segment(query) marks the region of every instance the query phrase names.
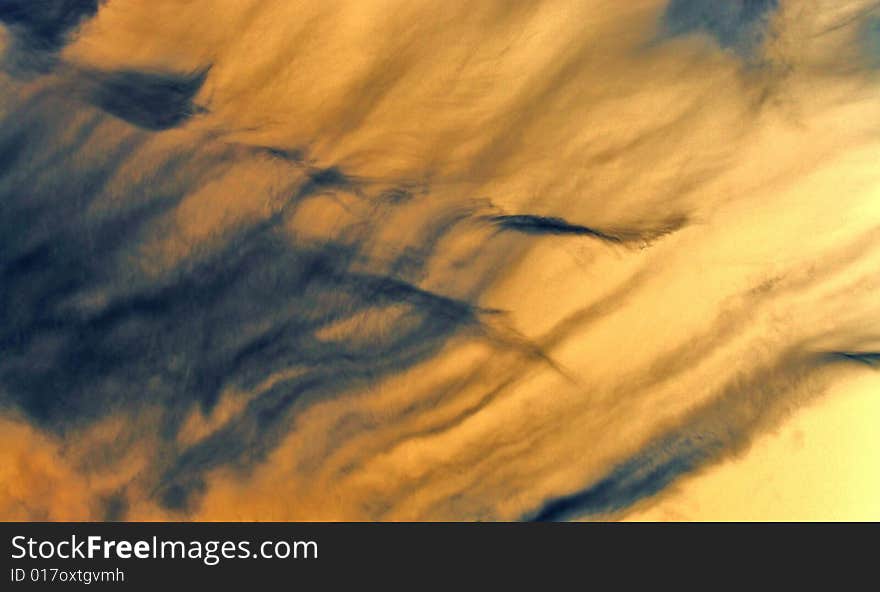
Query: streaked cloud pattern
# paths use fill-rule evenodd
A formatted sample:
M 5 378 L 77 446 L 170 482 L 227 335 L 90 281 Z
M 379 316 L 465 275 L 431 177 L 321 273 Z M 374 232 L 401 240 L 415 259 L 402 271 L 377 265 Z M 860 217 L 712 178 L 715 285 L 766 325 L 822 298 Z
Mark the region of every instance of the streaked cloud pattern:
M 879 419 L 880 255 L 880 3 L 864 0 L 565 0 L 450 2 L 431 0 L 101 0 L 9 0 L 0 5 L 0 515 L 8 520 L 307 520 L 880 519 L 878 458 L 862 420 Z M 826 478 L 836 481 L 835 496 L 822 489 Z

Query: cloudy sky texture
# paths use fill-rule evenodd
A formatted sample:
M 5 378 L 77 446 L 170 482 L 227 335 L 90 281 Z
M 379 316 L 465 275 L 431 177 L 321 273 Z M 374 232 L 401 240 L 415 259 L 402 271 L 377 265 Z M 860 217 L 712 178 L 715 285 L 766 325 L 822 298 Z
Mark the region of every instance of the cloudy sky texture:
M 471 2 L 424 0 L 9 0 L 0 5 L 0 516 L 9 520 L 533 520 L 602 519 L 691 520 L 880 519 L 880 451 L 874 429 L 880 416 L 880 54 L 880 2 L 861 0 L 482 0 Z

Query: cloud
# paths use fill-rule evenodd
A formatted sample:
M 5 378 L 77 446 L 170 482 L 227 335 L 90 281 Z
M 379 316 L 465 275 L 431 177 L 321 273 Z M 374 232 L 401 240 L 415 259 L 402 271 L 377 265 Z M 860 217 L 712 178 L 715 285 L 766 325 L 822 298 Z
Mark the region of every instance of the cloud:
M 734 0 L 722 2 L 715 2 L 711 0 L 671 0 L 664 15 L 664 24 L 668 34 L 674 36 L 700 32 L 710 34 L 721 47 L 732 49 L 747 55 L 758 50 L 768 32 L 768 27 L 774 11 L 779 7 L 779 0 Z
M 70 39 L 71 35 L 82 23 L 97 14 L 101 0 L 42 0 L 38 1 L 20 0 L 11 0 L 0 6 L 0 20 L 14 35 L 15 45 L 12 49 L 11 63 L 15 66 L 28 70 L 34 69 L 44 71 L 53 65 L 55 55 Z
M 153 130 L 167 129 L 179 125 L 192 116 L 204 110 L 193 103 L 193 98 L 204 83 L 208 73 L 208 68 L 198 72 L 185 75 L 136 71 L 94 72 L 83 75 L 88 81 L 88 100 L 106 112 L 142 128 Z
M 24 445 L 11 447 L 4 515 L 15 517 L 146 519 L 491 519 L 617 517 L 737 454 L 824 391 L 838 365 L 869 372 L 874 361 L 876 326 L 876 79 L 857 60 L 869 46 L 870 3 L 821 3 L 801 11 L 787 2 L 484 2 L 474 7 L 407 1 L 312 3 L 114 0 L 3 13 L 16 55 L 28 54 L 19 40 L 31 36 L 50 59 L 35 74 L 0 77 L 0 402 L 2 416 Z
M 864 52 L 872 64 L 876 67 L 880 62 L 880 17 L 875 16 L 865 20 L 862 26 L 862 43 Z

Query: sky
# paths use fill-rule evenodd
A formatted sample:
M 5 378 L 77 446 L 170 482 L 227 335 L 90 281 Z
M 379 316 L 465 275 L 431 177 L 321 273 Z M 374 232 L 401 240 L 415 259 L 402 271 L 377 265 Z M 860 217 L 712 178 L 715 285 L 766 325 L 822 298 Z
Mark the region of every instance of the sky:
M 880 275 L 880 3 L 866 0 L 562 0 L 451 2 L 432 0 L 47 0 L 9 0 L 0 9 L 0 516 L 12 520 L 880 520 L 880 452 L 872 429 L 880 415 L 880 301 L 876 296 Z

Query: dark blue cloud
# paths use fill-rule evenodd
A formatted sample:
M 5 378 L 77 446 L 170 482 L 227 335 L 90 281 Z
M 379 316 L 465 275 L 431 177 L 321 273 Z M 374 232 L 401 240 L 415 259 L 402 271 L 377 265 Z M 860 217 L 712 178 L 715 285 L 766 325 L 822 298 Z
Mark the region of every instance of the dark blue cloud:
M 180 125 L 193 115 L 205 110 L 193 103 L 194 96 L 205 82 L 209 68 L 189 74 L 163 72 L 150 72 L 133 70 L 83 73 L 89 101 L 111 114 L 141 128 L 152 130 L 162 130 Z
M 81 21 L 96 15 L 99 5 L 99 0 L 4 0 L 0 7 L 0 21 L 8 26 L 29 45 L 35 48 L 53 51 L 59 49 L 65 42 L 70 31 L 79 25 Z
M 667 35 L 676 36 L 694 33 L 705 33 L 711 35 L 721 47 L 728 48 L 743 54 L 751 54 L 761 45 L 767 33 L 767 29 L 771 15 L 778 8 L 779 0 L 671 0 L 663 16 L 663 26 Z
M 602 478 L 580 491 L 550 499 L 526 518 L 541 521 L 554 521 L 582 517 L 604 517 L 630 508 L 638 502 L 656 495 L 681 478 L 742 449 L 752 434 L 772 423 L 787 409 L 787 394 L 796 390 L 805 379 L 818 369 L 841 360 L 822 355 L 792 351 L 775 362 L 757 370 L 750 377 L 737 376 L 731 380 L 706 404 L 687 415 L 678 425 L 659 435 L 630 457 L 623 460 Z
M 84 21 L 92 17 L 97 13 L 101 0 L 3 0 L 0 4 L 0 22 L 8 27 L 13 34 L 14 42 L 13 55 L 13 65 L 26 70 L 44 70 L 50 67 L 53 62 L 53 56 L 69 41 L 71 33 Z
M 9 105 L 11 114 L 0 123 L 0 333 L 0 407 L 12 408 L 42 428 L 61 434 L 113 414 L 136 415 L 146 408 L 162 408 L 155 496 L 169 507 L 186 508 L 201 489 L 201 473 L 220 464 L 246 467 L 264 457 L 291 428 L 290 418 L 302 400 L 333 396 L 406 369 L 432 355 L 462 328 L 479 325 L 482 312 L 470 303 L 422 289 L 417 283 L 424 266 L 453 224 L 440 219 L 427 230 L 420 249 L 405 250 L 389 269 L 366 265 L 363 245 L 351 237 L 331 237 L 318 246 L 298 245 L 285 230 L 282 215 L 245 227 L 227 237 L 225 244 L 156 278 L 137 269 L 140 245 L 161 229 L 161 221 L 207 176 L 248 156 L 234 145 L 202 151 L 196 145 L 168 151 L 165 161 L 130 183 L 110 208 L 95 205 L 110 192 L 109 181 L 149 138 L 148 132 L 111 121 L 104 113 L 46 92 Z M 186 416 L 195 408 L 211 410 L 226 387 L 250 391 L 276 372 L 294 367 L 303 370 L 296 377 L 282 380 L 256 398 L 223 429 L 194 446 L 181 446 L 176 439 Z M 323 339 L 321 330 L 353 315 L 393 306 L 404 311 L 390 331 L 354 339 Z M 336 167 L 317 169 L 289 197 L 291 206 L 319 192 L 351 188 L 358 182 Z M 139 119 L 140 127 L 158 127 L 148 113 L 125 111 L 125 120 Z M 124 515 L 124 503 L 110 499 L 107 515 Z M 126 110 L 113 102 L 111 111 Z
M 110 416 L 135 417 L 158 408 L 156 464 L 149 468 L 152 495 L 167 507 L 185 510 L 197 503 L 205 472 L 223 466 L 246 470 L 265 458 L 294 426 L 294 418 L 308 402 L 359 390 L 429 359 L 458 334 L 485 334 L 487 311 L 475 305 L 491 271 L 481 271 L 450 295 L 427 290 L 420 284 L 430 263 L 440 257 L 443 244 L 465 219 L 478 215 L 475 207 L 453 209 L 405 186 L 385 188 L 373 205 L 383 208 L 419 208 L 418 233 L 406 248 L 386 250 L 379 262 L 372 260 L 373 242 L 387 220 L 379 214 L 359 220 L 359 232 L 302 243 L 287 229 L 285 215 L 303 202 L 335 191 L 362 200 L 371 182 L 349 174 L 343 166 L 310 167 L 304 150 L 272 146 L 257 149 L 201 138 L 171 148 L 126 176 L 127 184 L 111 183 L 152 145 L 153 132 L 182 123 L 193 111 L 192 97 L 204 81 L 204 73 L 185 77 L 134 72 L 98 73 L 71 69 L 79 91 L 89 91 L 86 104 L 49 84 L 37 91 L 26 85 L 7 93 L 0 125 L 0 405 L 48 432 L 64 435 Z M 247 158 L 274 159 L 291 167 L 291 179 L 283 212 L 239 228 L 157 276 L 142 270 L 143 246 L 165 235 L 167 219 L 187 196 Z M 613 240 L 595 230 L 559 219 L 525 215 L 488 217 L 503 232 L 487 233 L 489 240 L 505 240 L 504 257 L 532 235 L 585 235 Z M 256 394 L 226 424 L 195 444 L 181 443 L 180 432 L 193 411 L 214 409 L 224 391 Z M 328 338 L 325 331 L 355 316 L 392 309 L 401 313 L 382 330 Z M 126 507 L 124 491 L 103 500 L 105 516 L 124 519 Z M 269 386 L 266 379 L 296 368 Z
M 710 435 L 674 434 L 650 446 L 647 450 L 617 467 L 607 477 L 585 490 L 549 501 L 530 518 L 535 521 L 559 521 L 581 516 L 608 515 L 626 508 L 640 500 L 657 494 L 678 478 L 692 471 L 716 457 L 724 450 L 724 444 L 720 439 Z
M 557 217 L 548 217 L 532 215 L 498 215 L 490 217 L 489 221 L 504 230 L 519 232 L 524 234 L 547 235 L 570 235 L 591 236 L 605 241 L 618 243 L 623 241 L 620 237 L 590 227 L 574 224 Z

